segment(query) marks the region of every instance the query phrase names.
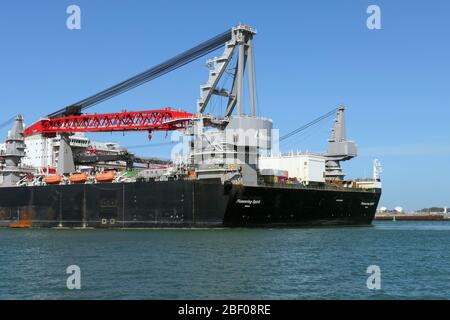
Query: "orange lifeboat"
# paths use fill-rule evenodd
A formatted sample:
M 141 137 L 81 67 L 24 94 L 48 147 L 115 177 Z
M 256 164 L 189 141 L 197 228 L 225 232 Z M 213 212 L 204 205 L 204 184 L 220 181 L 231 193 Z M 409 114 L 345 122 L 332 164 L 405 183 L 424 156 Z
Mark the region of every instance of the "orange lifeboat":
M 77 174 L 72 174 L 69 178 L 69 179 L 71 183 L 80 184 L 86 183 L 88 180 L 88 175 L 85 173 L 75 173 Z
M 32 224 L 30 220 L 20 220 L 20 221 L 13 223 L 9 224 L 9 228 L 16 228 L 20 229 L 25 228 L 31 228 L 32 226 Z
M 47 185 L 51 185 L 60 184 L 62 180 L 62 176 L 57 174 L 58 175 L 52 175 L 46 176 L 44 177 L 44 181 Z
M 97 182 L 111 182 L 114 180 L 115 176 L 115 172 L 113 171 L 105 171 L 107 172 L 100 173 L 95 176 Z

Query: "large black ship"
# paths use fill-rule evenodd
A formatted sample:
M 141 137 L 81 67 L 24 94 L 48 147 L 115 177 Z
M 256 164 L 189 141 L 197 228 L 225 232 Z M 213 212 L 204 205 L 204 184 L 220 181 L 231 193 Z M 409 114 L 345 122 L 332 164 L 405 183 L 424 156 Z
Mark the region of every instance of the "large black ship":
M 290 137 L 335 113 L 336 117 L 326 152 L 321 154 L 301 153 L 282 154 L 273 147 L 277 144 L 270 119 L 257 117 L 254 81 L 253 38 L 256 33 L 251 27 L 240 25 L 126 81 L 49 115 L 24 129 L 22 116 L 18 116 L 0 155 L 0 227 L 107 228 L 194 227 L 285 227 L 343 225 L 368 225 L 372 222 L 381 195 L 380 168 L 379 161 L 374 161 L 374 178 L 346 180 L 340 162 L 349 160 L 357 155 L 356 145 L 347 139 L 343 106 L 280 138 Z M 207 61 L 210 69 L 208 82 L 202 86 L 195 114 L 170 109 L 90 115 L 81 113 L 84 109 L 135 87 L 179 67 L 222 46 L 226 47 L 223 55 Z M 149 131 L 149 137 L 153 131 L 182 131 L 187 139 L 181 143 L 181 151 L 163 165 L 147 162 L 146 166 L 136 166 L 134 159 L 120 151 L 95 154 L 92 147 L 74 133 L 86 132 L 132 131 Z M 208 114 L 205 110 L 213 96 L 226 101 L 226 113 L 218 117 Z M 250 112 L 245 114 L 243 93 L 244 71 L 248 72 Z M 232 74 L 231 88 L 218 87 L 223 74 Z
M 115 227 L 122 228 L 167 227 L 272 227 L 281 226 L 285 227 L 331 225 L 368 225 L 372 222 L 380 195 L 379 189 L 346 191 L 334 189 L 325 189 L 285 186 L 246 186 L 230 184 L 224 184 L 219 180 L 212 179 L 196 181 L 176 180 L 172 181 L 70 185 L 0 188 L 0 226 L 8 226 L 17 221 L 29 221 L 33 227 Z

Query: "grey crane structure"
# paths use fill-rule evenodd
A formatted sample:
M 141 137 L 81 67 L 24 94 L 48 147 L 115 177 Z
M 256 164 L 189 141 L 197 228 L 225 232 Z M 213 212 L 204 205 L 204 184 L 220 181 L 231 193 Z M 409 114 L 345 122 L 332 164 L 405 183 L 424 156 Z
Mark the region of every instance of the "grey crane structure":
M 207 63 L 211 68 L 207 84 L 201 86 L 200 98 L 197 103 L 199 113 L 204 113 L 209 101 L 213 95 L 223 96 L 228 98 L 228 102 L 225 116 L 230 117 L 237 104 L 237 115 L 240 116 L 243 114 L 243 94 L 244 74 L 247 64 L 248 66 L 249 90 L 250 97 L 251 115 L 256 116 L 255 82 L 254 71 L 253 38 L 257 31 L 248 26 L 240 25 L 231 29 L 231 39 L 225 45 L 225 49 L 223 55 L 209 60 Z M 238 58 L 236 64 L 231 93 L 224 89 L 217 89 L 219 81 L 224 74 L 231 61 L 235 51 L 238 51 Z
M 252 28 L 245 25 L 239 25 L 231 29 L 231 38 L 225 45 L 224 51 L 221 56 L 208 60 L 207 65 L 210 69 L 207 83 L 200 86 L 200 97 L 197 102 L 198 121 L 194 123 L 193 130 L 194 142 L 191 152 L 191 164 L 195 165 L 198 179 L 219 178 L 225 181 L 239 177 L 239 182 L 248 185 L 257 185 L 258 157 L 259 149 L 271 149 L 272 120 L 256 116 L 255 82 L 253 40 L 257 32 Z M 227 100 L 227 105 L 225 113 L 222 118 L 212 118 L 205 112 L 214 94 Z M 250 98 L 250 113 L 246 114 L 244 109 L 244 75 L 247 70 L 248 78 L 248 91 Z M 231 89 L 217 87 L 225 73 L 232 75 Z M 205 130 L 203 125 L 204 119 L 219 124 L 216 130 Z M 238 168 L 239 174 L 227 169 L 227 165 Z M 229 67 L 234 57 L 236 61 L 234 67 Z
M 355 143 L 347 139 L 345 120 L 345 113 L 344 115 L 345 108 L 344 106 L 340 106 L 337 111 L 333 129 L 332 128 L 330 139 L 329 137 L 327 150 L 325 154 L 326 160 L 326 178 L 342 180 L 345 175 L 341 167 L 341 162 L 349 160 L 357 156 L 357 147 Z
M 20 180 L 22 175 L 25 171 L 21 167 L 21 159 L 25 156 L 25 152 L 26 146 L 24 140 L 24 130 L 23 117 L 20 115 L 16 116 L 14 124 L 12 128 L 8 133 L 6 140 L 5 147 L 5 151 L 3 156 L 5 164 L 0 173 L 3 183 L 0 183 L 0 185 L 5 187 L 10 186 L 15 186 Z

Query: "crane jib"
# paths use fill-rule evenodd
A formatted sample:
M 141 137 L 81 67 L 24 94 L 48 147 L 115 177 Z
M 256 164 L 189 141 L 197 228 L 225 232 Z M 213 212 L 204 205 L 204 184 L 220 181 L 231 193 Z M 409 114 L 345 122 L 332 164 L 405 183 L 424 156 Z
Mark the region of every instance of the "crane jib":
M 222 46 L 232 38 L 232 34 L 231 29 L 212 38 L 180 54 L 145 71 L 115 85 L 89 97 L 71 105 L 63 108 L 47 116 L 50 118 L 72 115 L 79 115 L 83 110 L 134 88 L 174 70 L 203 56 L 217 49 Z

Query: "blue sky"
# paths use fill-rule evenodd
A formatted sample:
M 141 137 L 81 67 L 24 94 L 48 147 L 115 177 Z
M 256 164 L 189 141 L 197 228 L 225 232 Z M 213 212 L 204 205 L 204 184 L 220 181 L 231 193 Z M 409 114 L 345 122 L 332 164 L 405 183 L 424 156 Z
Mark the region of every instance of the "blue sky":
M 3 2 L 0 8 L 0 123 L 17 113 L 24 114 L 27 124 L 68 104 L 75 102 L 146 69 L 219 33 L 240 22 L 254 26 L 258 31 L 255 43 L 258 106 L 259 114 L 272 118 L 282 135 L 342 104 L 347 106 L 347 129 L 349 137 L 357 142 L 361 155 L 343 166 L 350 177 L 371 175 L 371 160 L 378 157 L 382 161 L 384 189 L 381 204 L 390 207 L 400 205 L 408 209 L 450 205 L 450 131 L 448 126 L 450 115 L 450 49 L 448 16 L 450 1 L 362 1 L 357 0 L 327 1 L 228 1 L 222 4 L 206 1 L 19 1 Z M 102 112 L 155 109 L 169 106 L 194 112 L 200 86 L 208 77 L 203 58 L 166 76 L 97 106 L 89 111 Z M 329 120 L 285 144 L 285 151 L 294 150 L 324 151 L 332 122 Z M 148 142 L 146 133 L 128 134 L 96 134 L 90 137 L 105 141 L 117 141 L 126 146 L 166 142 L 165 134 L 155 134 L 152 142 Z M 82 30 L 67 30 L 66 25 L 66 7 L 72 4 L 80 5 L 82 14 Z M 367 8 L 371 3 L 381 7 L 382 30 L 368 30 L 366 26 Z M 135 149 L 138 154 L 168 157 L 171 149 L 167 146 Z M 1 130 L 0 135 L 5 136 L 6 128 Z

